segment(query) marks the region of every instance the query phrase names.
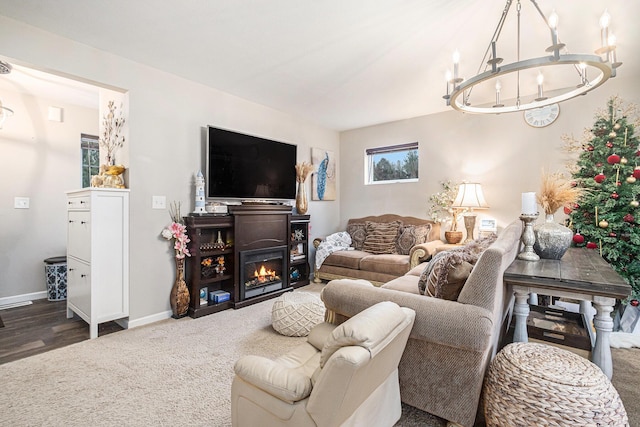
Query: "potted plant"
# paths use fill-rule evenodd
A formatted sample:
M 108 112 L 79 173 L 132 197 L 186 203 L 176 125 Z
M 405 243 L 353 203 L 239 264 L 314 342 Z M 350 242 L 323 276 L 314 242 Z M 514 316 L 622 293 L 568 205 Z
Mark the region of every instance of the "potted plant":
M 458 244 L 462 239 L 463 235 L 462 231 L 457 231 L 458 221 L 458 216 L 463 211 L 452 207 L 457 195 L 459 184 L 455 184 L 448 180 L 441 182 L 443 190 L 434 194 L 429 197 L 429 215 L 432 220 L 441 224 L 451 220 L 450 230 L 445 231 L 445 240 L 451 244 Z

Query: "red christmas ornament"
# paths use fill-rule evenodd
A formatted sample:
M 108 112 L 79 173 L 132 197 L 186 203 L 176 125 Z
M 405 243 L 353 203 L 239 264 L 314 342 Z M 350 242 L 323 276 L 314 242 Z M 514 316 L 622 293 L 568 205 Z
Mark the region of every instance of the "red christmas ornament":
M 630 305 L 634 307 L 636 307 L 640 305 L 640 302 L 636 299 L 634 299 L 630 301 Z
M 596 163 L 596 167 L 602 167 L 603 164 L 601 162 L 597 162 L 599 163 Z
M 569 206 L 565 206 L 564 208 L 564 212 L 567 216 L 568 215 L 572 212 L 572 210 Z
M 636 153 L 636 156 L 639 157 L 640 157 L 640 151 L 639 149 Z M 590 151 L 592 151 L 591 149 Z
M 640 179 L 640 166 L 639 166 L 635 168 L 633 172 L 633 175 L 636 179 Z
M 600 173 L 594 177 L 594 180 L 598 183 L 602 183 L 606 178 L 606 176 L 604 174 Z
M 619 163 L 621 159 L 619 155 L 615 154 L 611 154 L 607 159 L 607 162 L 612 165 L 615 164 Z
M 609 237 L 615 237 L 618 235 L 614 232 L 610 232 L 609 235 Z
M 588 146 L 587 147 L 587 151 L 592 151 L 590 152 L 594 151 L 594 147 L 590 145 Z M 637 154 L 635 155 L 640 156 L 640 154 L 637 153 Z M 640 153 L 640 151 L 638 152 Z
M 630 223 L 633 223 L 635 220 L 634 216 L 631 214 L 627 214 L 623 217 L 623 221 Z
M 584 238 L 585 237 L 578 233 L 576 233 L 573 237 L 573 242 L 577 244 L 581 244 L 584 243 Z
M 619 196 L 617 192 L 613 192 L 611 195 L 611 199 L 612 198 L 615 200 L 619 199 L 620 196 Z
M 595 249 L 597 248 L 597 244 L 593 242 L 588 242 L 586 246 L 589 249 Z
M 606 145 L 608 148 L 613 148 L 613 143 L 609 142 L 607 142 Z

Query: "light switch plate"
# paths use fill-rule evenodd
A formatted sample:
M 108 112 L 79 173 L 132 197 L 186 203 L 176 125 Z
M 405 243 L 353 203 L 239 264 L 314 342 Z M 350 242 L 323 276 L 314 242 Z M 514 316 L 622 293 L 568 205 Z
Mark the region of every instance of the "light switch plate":
M 166 209 L 166 196 L 152 196 L 152 209 Z
M 30 199 L 27 197 L 15 197 L 14 200 L 14 208 L 19 209 L 29 209 Z

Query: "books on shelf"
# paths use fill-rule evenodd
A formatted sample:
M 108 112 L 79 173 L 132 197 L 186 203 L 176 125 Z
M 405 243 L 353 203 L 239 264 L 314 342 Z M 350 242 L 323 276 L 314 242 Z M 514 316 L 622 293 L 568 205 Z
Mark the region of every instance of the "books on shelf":
M 230 293 L 225 291 L 219 290 L 214 291 L 210 292 L 210 299 L 212 303 L 218 304 L 230 300 Z
M 305 258 L 305 254 L 294 254 L 296 255 L 291 255 L 291 259 L 292 261 L 297 260 L 303 259 Z

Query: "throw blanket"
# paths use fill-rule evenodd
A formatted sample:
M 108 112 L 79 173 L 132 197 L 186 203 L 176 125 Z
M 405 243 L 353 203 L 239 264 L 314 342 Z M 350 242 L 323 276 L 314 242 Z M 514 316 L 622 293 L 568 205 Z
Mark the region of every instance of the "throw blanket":
M 319 245 L 316 251 L 315 262 L 316 270 L 319 269 L 324 261 L 331 253 L 342 250 L 353 250 L 354 248 L 350 247 L 352 241 L 350 236 L 346 231 L 332 234 L 326 237 Z

